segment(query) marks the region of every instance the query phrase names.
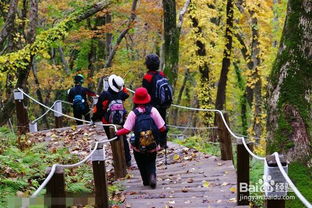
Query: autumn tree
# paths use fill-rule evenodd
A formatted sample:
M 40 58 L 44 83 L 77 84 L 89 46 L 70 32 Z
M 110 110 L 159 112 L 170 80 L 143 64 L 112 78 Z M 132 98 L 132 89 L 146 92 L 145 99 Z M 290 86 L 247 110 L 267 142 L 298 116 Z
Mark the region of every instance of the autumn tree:
M 295 0 L 289 0 L 288 5 L 287 14 L 279 50 L 273 69 L 270 76 L 269 91 L 269 98 L 267 103 L 268 115 L 267 125 L 268 129 L 268 145 L 267 147 L 269 152 L 278 151 L 287 154 L 291 160 L 298 160 L 311 163 L 311 135 L 311 129 L 312 125 L 311 121 L 312 93 L 312 29 L 312 0 L 297 1 Z
M 174 0 L 163 0 L 164 22 L 164 60 L 165 66 L 164 71 L 173 85 L 175 85 L 177 78 L 178 71 L 179 55 L 179 38 L 180 36 L 178 26 L 177 28 L 176 1 Z

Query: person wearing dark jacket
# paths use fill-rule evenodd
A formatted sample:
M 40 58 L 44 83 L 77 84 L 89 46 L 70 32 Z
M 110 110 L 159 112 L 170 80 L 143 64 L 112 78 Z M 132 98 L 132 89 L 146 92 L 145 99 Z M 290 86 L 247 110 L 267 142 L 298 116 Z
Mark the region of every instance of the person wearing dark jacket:
M 96 105 L 94 106 L 93 111 L 92 121 L 101 120 L 103 124 L 114 124 L 123 125 L 126 117 L 126 112 L 123 106 L 123 103 L 129 96 L 127 89 L 124 86 L 124 80 L 120 77 L 115 75 L 111 75 L 108 79 L 108 83 L 109 87 L 107 91 L 103 91 L 99 97 Z M 124 144 L 125 156 L 126 162 L 128 167 L 131 166 L 131 158 L 129 146 L 128 142 L 126 138 L 124 138 Z M 104 128 L 106 135 L 110 135 L 109 132 L 109 126 L 104 126 Z
M 68 94 L 68 98 L 67 98 L 69 102 L 73 103 L 73 109 L 74 117 L 80 119 L 84 116 L 84 119 L 88 121 L 90 120 L 90 111 L 89 106 L 87 100 L 87 96 L 97 96 L 94 92 L 87 88 L 83 87 L 82 86 L 84 79 L 83 75 L 79 74 L 74 77 L 74 80 L 75 86 L 69 90 Z M 84 123 L 80 121 L 76 121 L 77 125 L 79 125 Z
M 145 64 L 148 70 L 144 76 L 143 79 L 142 83 L 142 87 L 146 88 L 148 92 L 151 96 L 151 100 L 150 104 L 157 109 L 160 114 L 165 122 L 166 122 L 166 112 L 167 108 L 162 106 L 157 105 L 157 101 L 153 95 L 155 95 L 155 77 L 158 76 L 165 77 L 165 75 L 162 71 L 158 71 L 160 63 L 159 57 L 155 54 L 150 54 L 146 56 L 145 60 Z
M 149 95 L 151 95 L 151 100 L 150 105 L 151 105 L 156 108 L 166 124 L 166 121 L 167 123 L 166 116 L 167 107 L 159 105 L 156 98 L 155 97 L 155 91 L 156 86 L 155 82 L 158 81 L 155 79 L 161 79 L 159 78 L 165 77 L 165 75 L 162 71 L 158 71 L 160 65 L 160 61 L 158 56 L 155 54 L 150 54 L 146 56 L 145 60 L 145 64 L 148 70 L 144 76 L 143 79 L 142 83 L 142 87 L 146 88 L 148 92 Z M 167 143 L 166 139 L 167 137 L 167 133 L 165 133 L 164 134 L 164 139 L 161 145 L 165 147 L 166 148 L 167 147 Z M 168 127 L 166 131 L 167 132 L 168 131 Z

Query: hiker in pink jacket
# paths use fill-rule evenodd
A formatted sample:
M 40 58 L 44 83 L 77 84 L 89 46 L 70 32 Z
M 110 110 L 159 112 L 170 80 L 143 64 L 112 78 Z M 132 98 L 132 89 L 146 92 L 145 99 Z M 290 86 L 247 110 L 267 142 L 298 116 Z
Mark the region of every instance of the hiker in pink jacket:
M 133 152 L 136 162 L 140 171 L 144 186 L 150 185 L 152 188 L 156 188 L 156 159 L 157 151 L 166 146 L 166 130 L 165 123 L 157 109 L 149 105 L 151 97 L 145 88 L 141 87 L 141 88 L 136 89 L 133 99 L 135 106 L 133 110 L 129 113 L 122 130 L 117 131 L 116 135 L 120 136 L 134 131 L 135 137 L 130 139 L 130 142 L 134 151 Z

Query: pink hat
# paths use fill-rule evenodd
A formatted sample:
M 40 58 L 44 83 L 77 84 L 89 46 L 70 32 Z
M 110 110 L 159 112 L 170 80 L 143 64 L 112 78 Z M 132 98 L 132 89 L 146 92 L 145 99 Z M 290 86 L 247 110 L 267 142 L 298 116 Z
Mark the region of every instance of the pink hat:
M 134 103 L 137 104 L 146 104 L 150 102 L 151 101 L 151 97 L 148 93 L 146 89 L 147 88 L 139 87 L 141 88 L 137 88 L 134 95 L 133 100 Z

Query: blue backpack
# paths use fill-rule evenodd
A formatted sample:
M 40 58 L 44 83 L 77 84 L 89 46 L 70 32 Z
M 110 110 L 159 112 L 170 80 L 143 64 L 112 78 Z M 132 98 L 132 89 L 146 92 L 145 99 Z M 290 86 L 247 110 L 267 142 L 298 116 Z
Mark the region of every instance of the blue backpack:
M 153 97 L 156 102 L 159 106 L 168 108 L 172 103 L 173 99 L 173 91 L 172 87 L 169 82 L 168 79 L 162 76 L 158 73 L 153 77 L 154 81 L 154 93 Z
M 131 144 L 136 147 L 142 152 L 145 152 L 149 150 L 155 149 L 159 143 L 158 138 L 159 136 L 158 129 L 153 119 L 150 114 L 151 114 L 151 110 L 152 108 L 153 107 L 150 106 L 146 107 L 145 112 L 139 112 L 138 109 L 135 109 L 134 112 L 136 116 L 136 122 L 135 120 L 134 130 L 135 138 L 132 142 Z
M 85 101 L 82 96 L 78 94 L 77 96 L 76 94 L 73 100 L 73 108 L 77 111 L 84 111 L 86 110 L 86 106 Z

